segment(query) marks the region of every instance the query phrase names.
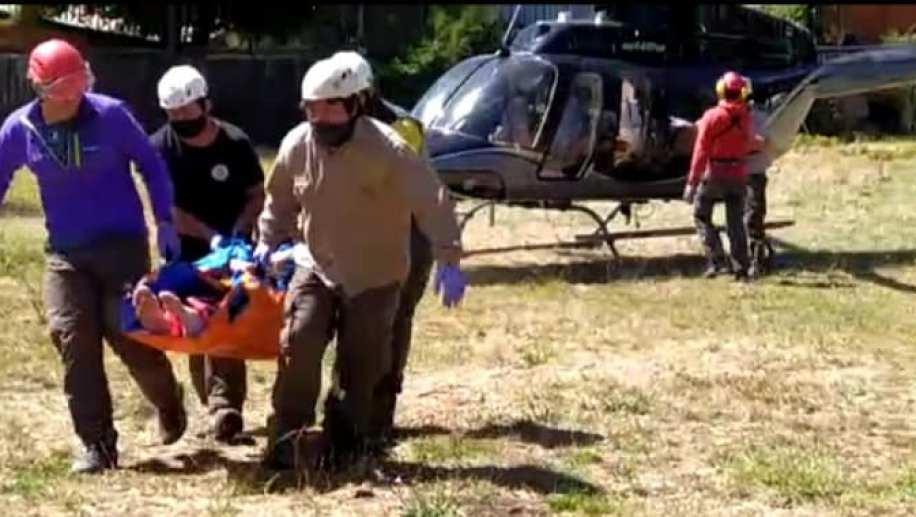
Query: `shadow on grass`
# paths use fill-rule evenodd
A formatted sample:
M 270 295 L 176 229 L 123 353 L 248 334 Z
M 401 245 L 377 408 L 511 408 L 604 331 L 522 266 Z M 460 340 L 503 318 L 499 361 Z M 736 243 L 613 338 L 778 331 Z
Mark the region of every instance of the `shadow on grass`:
M 440 426 L 429 425 L 417 427 L 396 428 L 395 433 L 396 439 L 401 440 L 432 436 L 456 434 L 464 438 L 479 439 L 510 439 L 536 445 L 548 449 L 565 447 L 590 445 L 605 440 L 602 435 L 582 431 L 558 429 L 528 420 L 521 420 L 516 422 L 501 424 L 490 424 L 481 428 L 463 432 L 456 432 Z
M 454 467 L 432 466 L 416 463 L 390 461 L 381 463 L 387 476 L 397 476 L 406 485 L 447 480 L 463 480 L 486 481 L 507 489 L 525 489 L 541 494 L 555 494 L 572 493 L 595 494 L 604 492 L 600 487 L 572 475 L 558 472 L 537 465 L 499 466 L 462 466 Z
M 159 475 L 200 475 L 219 469 L 225 469 L 234 491 L 238 495 L 249 494 L 274 493 L 308 488 L 321 492 L 329 492 L 349 484 L 368 480 L 377 486 L 388 486 L 394 483 L 411 485 L 446 480 L 463 480 L 486 481 L 508 489 L 524 489 L 543 494 L 581 493 L 594 494 L 603 492 L 599 487 L 572 475 L 559 472 L 537 465 L 497 466 L 435 466 L 418 463 L 383 460 L 379 461 L 371 473 L 355 468 L 332 474 L 311 470 L 272 471 L 264 468 L 259 459 L 241 460 L 226 457 L 218 451 L 210 449 L 200 449 L 188 454 L 181 454 L 168 458 L 151 458 L 126 467 L 136 472 Z
M 259 458 L 247 460 L 240 460 L 226 456 L 220 451 L 206 448 L 196 450 L 190 453 L 182 453 L 164 458 L 160 457 L 150 458 L 136 463 L 126 468 L 137 472 L 164 475 L 184 475 L 203 474 L 218 469 L 224 468 L 228 470 L 246 470 L 259 467 L 260 462 Z
M 619 260 L 607 259 L 593 259 L 564 264 L 466 266 L 466 272 L 472 285 L 510 285 L 557 280 L 582 284 L 600 284 L 612 282 L 650 278 L 700 277 L 706 266 L 705 258 L 700 255 L 676 254 L 656 257 L 624 256 Z M 804 272 L 822 273 L 836 270 L 843 271 L 859 280 L 906 293 L 916 293 L 916 287 L 876 273 L 874 269 L 878 267 L 903 265 L 916 262 L 916 249 L 838 252 L 823 250 L 810 250 L 786 241 L 771 237 L 772 242 L 777 249 L 776 272 L 781 273 L 776 283 L 790 286 L 810 288 L 851 288 L 854 284 L 841 281 L 807 281 L 793 277 L 793 273 Z
M 358 467 L 331 474 L 310 469 L 283 471 L 268 470 L 263 467 L 260 456 L 242 459 L 229 457 L 219 450 L 203 448 L 194 451 L 165 457 L 149 458 L 126 467 L 136 472 L 160 475 L 200 475 L 216 470 L 225 470 L 232 483 L 234 492 L 241 494 L 256 494 L 308 488 L 321 492 L 332 491 L 346 484 L 368 480 L 380 486 L 394 483 L 413 484 L 444 480 L 463 480 L 486 481 L 505 488 L 530 490 L 543 494 L 582 493 L 587 494 L 602 493 L 600 488 L 574 476 L 537 465 L 523 465 L 443 466 L 383 459 L 375 463 L 376 468 L 369 472 Z M 580 431 L 556 429 L 531 421 L 523 420 L 506 424 L 493 424 L 460 434 L 464 437 L 476 439 L 514 439 L 548 448 L 593 444 L 604 439 L 601 435 Z M 412 428 L 398 428 L 395 436 L 399 440 L 457 433 L 441 426 L 424 426 Z M 304 465 L 317 450 L 300 457 Z
M 878 267 L 906 265 L 916 262 L 916 249 L 839 252 L 820 250 L 811 250 L 783 240 L 771 237 L 773 244 L 782 250 L 778 255 L 780 260 L 780 269 L 789 272 L 798 272 L 803 271 L 821 273 L 837 270 L 842 271 L 859 280 L 897 291 L 908 293 L 916 293 L 916 287 L 882 275 L 873 270 Z M 839 285 L 846 288 L 850 285 Z

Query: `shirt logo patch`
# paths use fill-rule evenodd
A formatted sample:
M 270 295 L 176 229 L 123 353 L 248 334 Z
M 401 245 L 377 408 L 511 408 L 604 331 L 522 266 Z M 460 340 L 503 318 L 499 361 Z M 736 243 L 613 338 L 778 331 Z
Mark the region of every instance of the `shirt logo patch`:
M 229 170 L 227 166 L 223 164 L 216 164 L 211 170 L 211 176 L 215 181 L 223 182 L 227 180 L 229 176 Z

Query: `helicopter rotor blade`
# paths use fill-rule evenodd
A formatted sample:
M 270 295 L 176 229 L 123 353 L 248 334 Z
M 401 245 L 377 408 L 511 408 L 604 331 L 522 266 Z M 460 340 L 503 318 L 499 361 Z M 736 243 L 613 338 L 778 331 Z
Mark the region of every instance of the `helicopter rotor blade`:
M 771 162 L 789 150 L 799 130 L 815 100 L 856 94 L 888 88 L 898 87 L 916 83 L 916 45 L 908 45 L 892 48 L 859 52 L 831 60 L 817 68 L 796 86 L 781 105 L 766 121 L 761 131 L 768 139 L 761 158 Z
M 522 5 L 523 4 L 516 4 L 514 11 L 503 37 L 501 45 L 503 51 L 508 50 L 509 46 L 509 39 L 512 32 L 515 27 Z

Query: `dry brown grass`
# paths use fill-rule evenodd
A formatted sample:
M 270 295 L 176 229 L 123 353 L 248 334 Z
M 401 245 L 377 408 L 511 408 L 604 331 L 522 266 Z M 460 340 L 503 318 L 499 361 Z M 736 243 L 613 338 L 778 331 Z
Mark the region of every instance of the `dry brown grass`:
M 795 219 L 797 225 L 776 234 L 783 243 L 783 269 L 763 282 L 748 286 L 699 279 L 702 264 L 694 237 L 624 242 L 619 246 L 626 259 L 615 266 L 604 251 L 540 251 L 474 258 L 465 263 L 473 285 L 461 310 L 445 311 L 428 295 L 420 307 L 409 375 L 397 422 L 405 435 L 378 475 L 313 481 L 273 475 L 258 468 L 274 366 L 264 363 L 252 364 L 246 422 L 255 435 L 256 446 L 223 447 L 197 435 L 206 422 L 201 408 L 189 396 L 192 430 L 175 446 L 156 446 L 152 413 L 116 359 L 108 363 L 123 454 L 123 469 L 100 477 L 74 477 L 66 473 L 73 439 L 60 386 L 60 368 L 21 279 L 36 279 L 41 241 L 32 185 L 20 178 L 12 195 L 17 209 L 4 211 L 0 252 L 7 259 L 20 257 L 25 265 L 0 277 L 0 306 L 5 322 L 0 337 L 0 387 L 0 499 L 9 514 L 252 515 L 484 515 L 569 513 L 633 515 L 908 515 L 916 504 L 916 398 L 913 303 L 916 281 L 915 143 L 896 141 L 853 146 L 811 145 L 784 157 L 771 184 L 771 219 Z M 500 208 L 494 229 L 481 216 L 470 224 L 466 238 L 468 248 L 566 239 L 589 228 L 587 220 L 576 215 Z M 674 203 L 654 206 L 643 227 L 683 225 L 689 221 L 688 207 Z M 173 357 L 177 371 L 187 385 L 185 358 Z

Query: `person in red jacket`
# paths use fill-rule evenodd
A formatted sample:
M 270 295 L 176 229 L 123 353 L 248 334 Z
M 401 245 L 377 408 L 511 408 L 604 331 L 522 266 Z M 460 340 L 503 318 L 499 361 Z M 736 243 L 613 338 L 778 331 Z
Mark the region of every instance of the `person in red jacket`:
M 744 210 L 748 172 L 746 158 L 749 153 L 760 146 L 763 141 L 752 131 L 752 121 L 747 101 L 751 94 L 751 85 L 748 79 L 734 72 L 727 72 L 717 82 L 716 89 L 720 102 L 705 112 L 697 124 L 697 135 L 694 146 L 690 171 L 684 193 L 684 200 L 694 205 L 694 219 L 709 264 L 704 276 L 709 278 L 721 273 L 734 272 L 736 280 L 746 280 L 749 263 L 747 237 L 742 218 Z M 727 230 L 733 267 L 729 268 L 718 232 L 712 222 L 712 214 L 715 201 L 724 200 L 726 207 Z

